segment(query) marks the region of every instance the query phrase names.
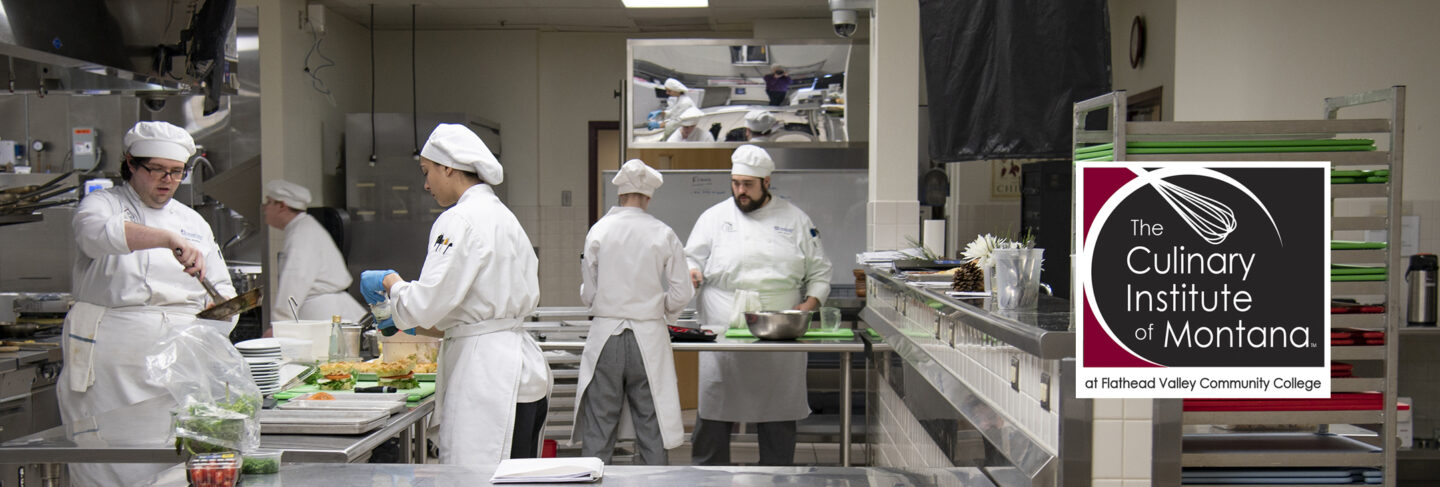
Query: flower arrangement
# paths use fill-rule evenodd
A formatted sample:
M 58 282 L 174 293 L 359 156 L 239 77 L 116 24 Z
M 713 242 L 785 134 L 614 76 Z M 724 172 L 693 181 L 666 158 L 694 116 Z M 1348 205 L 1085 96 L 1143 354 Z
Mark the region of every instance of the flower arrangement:
M 965 260 L 974 262 L 982 268 L 994 266 L 993 251 L 999 249 L 1021 249 L 1023 244 L 1003 237 L 997 237 L 989 233 L 978 236 L 975 240 L 968 244 L 962 254 Z

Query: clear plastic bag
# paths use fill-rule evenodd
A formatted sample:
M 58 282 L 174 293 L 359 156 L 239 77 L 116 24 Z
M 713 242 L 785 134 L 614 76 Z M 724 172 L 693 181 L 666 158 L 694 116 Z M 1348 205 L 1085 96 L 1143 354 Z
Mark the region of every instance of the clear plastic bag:
M 218 325 L 222 323 L 198 319 L 192 323 L 174 326 L 146 358 L 148 379 L 152 383 L 167 389 L 178 405 L 172 413 L 176 448 L 179 453 L 202 453 L 226 451 L 252 451 L 259 446 L 260 426 L 257 417 L 262 398 L 244 359 L 220 331 L 229 327 Z

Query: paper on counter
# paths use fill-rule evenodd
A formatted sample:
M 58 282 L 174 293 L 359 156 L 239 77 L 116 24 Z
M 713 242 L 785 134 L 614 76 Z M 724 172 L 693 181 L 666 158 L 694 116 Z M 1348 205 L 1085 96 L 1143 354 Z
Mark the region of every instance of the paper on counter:
M 547 483 L 570 482 L 593 482 L 603 477 L 604 462 L 597 457 L 571 457 L 569 458 L 552 458 L 506 459 L 501 461 L 489 482 L 494 483 Z

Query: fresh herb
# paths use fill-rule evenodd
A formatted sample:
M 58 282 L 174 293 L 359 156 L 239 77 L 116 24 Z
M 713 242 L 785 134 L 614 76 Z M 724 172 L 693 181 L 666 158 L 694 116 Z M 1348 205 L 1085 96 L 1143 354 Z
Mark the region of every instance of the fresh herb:
M 909 246 L 920 249 L 922 254 L 921 257 L 925 260 L 935 261 L 944 260 L 944 256 L 937 254 L 930 249 L 925 247 L 912 236 L 906 235 L 905 239 Z
M 279 461 L 275 459 L 263 458 L 243 458 L 242 474 L 273 474 L 279 472 Z
M 177 453 L 214 453 L 234 450 L 238 449 L 247 434 L 247 422 L 254 416 L 260 404 L 240 395 L 232 400 L 224 400 L 213 403 L 195 403 L 185 408 L 185 413 L 178 415 L 175 419 L 176 438 L 175 443 Z

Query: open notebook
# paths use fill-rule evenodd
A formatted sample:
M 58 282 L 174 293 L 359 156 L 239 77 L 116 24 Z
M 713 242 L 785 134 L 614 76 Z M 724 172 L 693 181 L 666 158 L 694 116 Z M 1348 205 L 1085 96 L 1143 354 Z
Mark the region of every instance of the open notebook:
M 504 483 L 547 483 L 570 482 L 590 482 L 600 479 L 603 475 L 604 464 L 599 458 L 591 457 L 508 459 L 501 461 L 489 482 L 497 484 Z

